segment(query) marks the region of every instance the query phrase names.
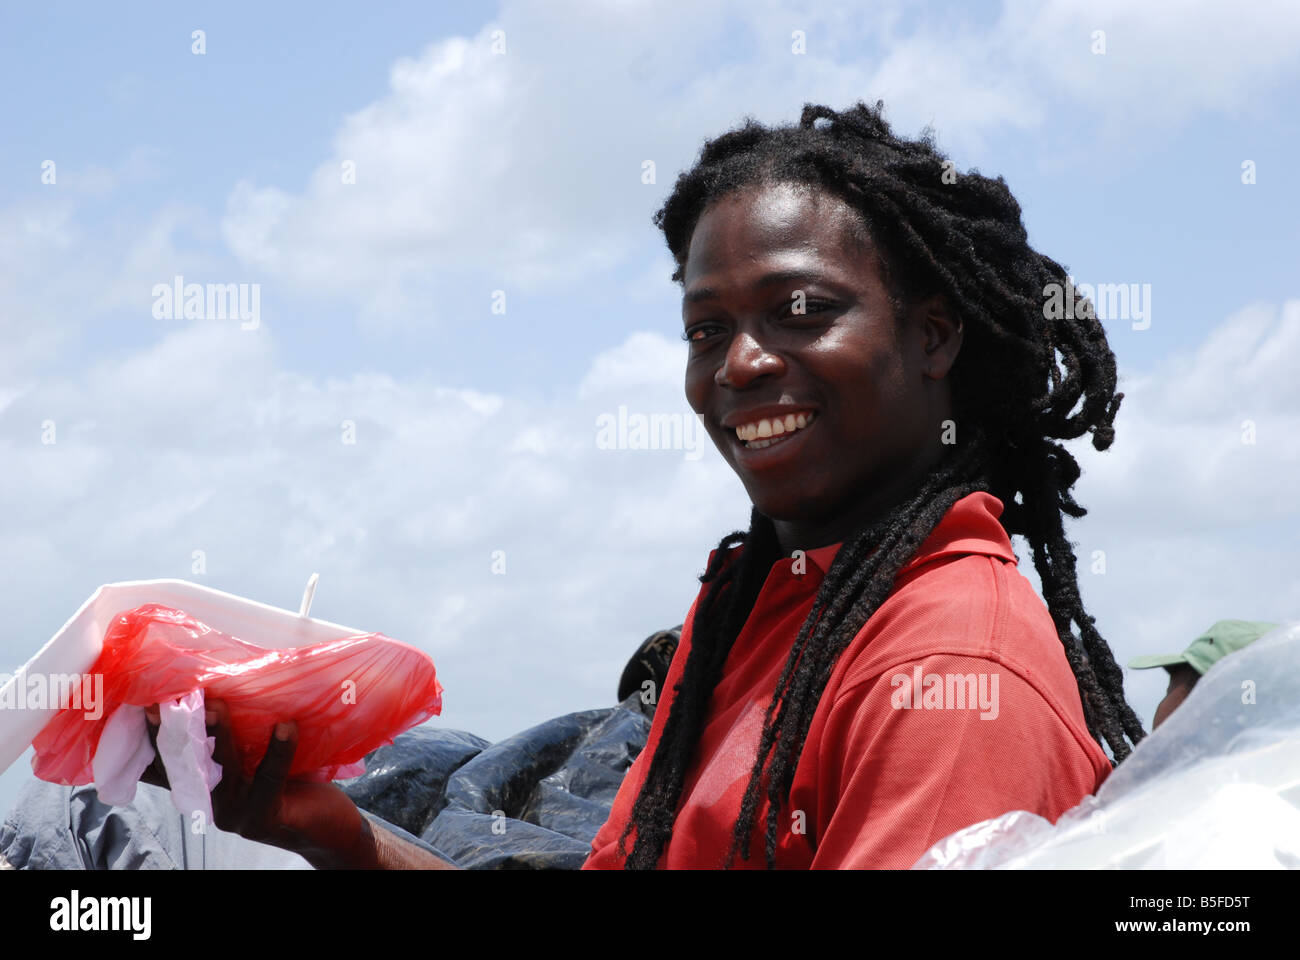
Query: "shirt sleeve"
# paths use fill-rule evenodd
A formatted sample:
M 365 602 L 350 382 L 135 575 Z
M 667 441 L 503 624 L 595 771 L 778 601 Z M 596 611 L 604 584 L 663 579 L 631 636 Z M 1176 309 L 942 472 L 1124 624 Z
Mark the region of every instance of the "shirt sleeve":
M 872 679 L 861 680 L 837 695 L 821 742 L 816 848 L 812 868 L 908 868 L 935 843 L 957 830 L 1013 810 L 1028 810 L 1054 821 L 1093 789 L 1096 775 L 1090 759 L 1056 711 L 1027 680 L 1003 664 L 984 658 L 944 654 L 902 664 Z

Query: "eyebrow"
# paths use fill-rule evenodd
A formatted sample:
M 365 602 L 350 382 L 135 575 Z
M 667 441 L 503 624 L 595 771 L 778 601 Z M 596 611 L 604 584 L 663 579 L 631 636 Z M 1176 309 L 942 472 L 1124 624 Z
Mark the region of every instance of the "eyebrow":
M 804 269 L 793 269 L 767 273 L 756 282 L 755 287 L 765 287 L 781 283 L 798 282 L 822 283 L 827 282 L 823 275 Z M 721 295 L 715 288 L 701 287 L 683 295 L 683 302 L 689 304 L 717 298 Z

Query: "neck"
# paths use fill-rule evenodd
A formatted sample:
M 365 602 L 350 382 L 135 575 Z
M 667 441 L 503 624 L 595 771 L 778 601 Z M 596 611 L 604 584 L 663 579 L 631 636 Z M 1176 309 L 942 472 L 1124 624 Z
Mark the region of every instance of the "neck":
M 872 486 L 869 492 L 851 503 L 849 507 L 831 516 L 805 521 L 772 520 L 782 552 L 788 556 L 796 549 L 808 550 L 849 541 L 862 531 L 893 511 L 902 502 L 918 490 L 927 475 L 942 458 L 945 451 L 941 448 L 929 456 L 917 459 L 909 470 L 895 473 L 889 482 Z

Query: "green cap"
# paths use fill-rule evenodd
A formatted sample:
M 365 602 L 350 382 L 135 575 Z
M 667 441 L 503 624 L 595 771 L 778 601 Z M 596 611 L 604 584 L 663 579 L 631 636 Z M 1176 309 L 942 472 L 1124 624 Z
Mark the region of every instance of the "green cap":
M 1217 622 L 1204 633 L 1195 639 L 1183 653 L 1175 654 L 1140 656 L 1130 661 L 1127 666 L 1132 669 L 1146 669 L 1187 663 L 1203 676 L 1220 658 L 1247 646 L 1280 624 L 1270 622 L 1256 622 L 1240 620 L 1222 620 Z

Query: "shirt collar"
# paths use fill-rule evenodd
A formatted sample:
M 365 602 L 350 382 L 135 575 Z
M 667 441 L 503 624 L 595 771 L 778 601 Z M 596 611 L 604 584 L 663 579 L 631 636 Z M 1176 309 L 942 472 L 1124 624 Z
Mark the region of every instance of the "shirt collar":
M 820 570 L 823 576 L 828 572 L 833 561 L 843 544 L 839 543 L 805 551 L 806 558 Z
M 1004 510 L 1004 503 L 992 494 L 976 490 L 957 501 L 907 564 L 903 567 L 903 571 L 943 557 L 971 554 L 993 556 L 1009 562 L 1019 563 L 1009 538 L 999 519 Z

